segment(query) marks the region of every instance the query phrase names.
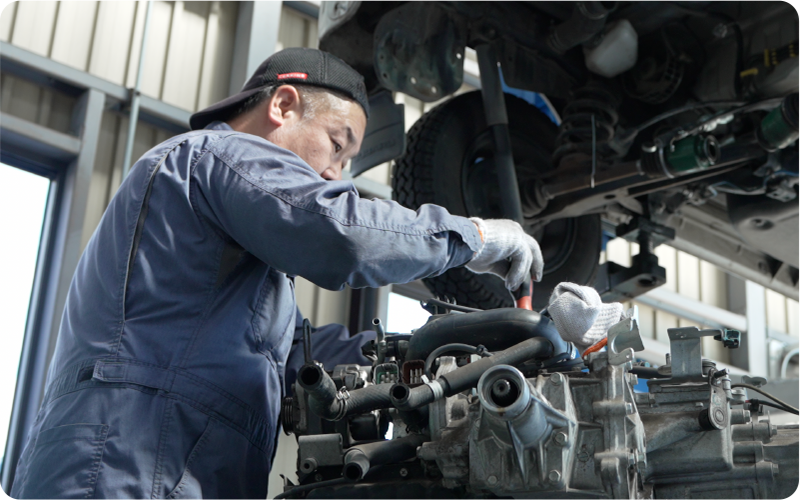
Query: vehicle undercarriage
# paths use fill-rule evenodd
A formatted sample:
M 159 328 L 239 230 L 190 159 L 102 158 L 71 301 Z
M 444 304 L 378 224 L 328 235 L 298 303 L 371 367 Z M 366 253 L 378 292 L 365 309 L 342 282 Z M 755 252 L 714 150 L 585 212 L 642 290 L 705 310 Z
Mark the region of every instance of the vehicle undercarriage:
M 664 283 L 664 271 L 651 249 L 664 242 L 794 299 L 798 299 L 798 57 L 798 15 L 790 4 L 775 2 L 324 2 L 320 14 L 320 48 L 338 55 L 364 75 L 373 109 L 362 151 L 350 167 L 355 176 L 382 162 L 394 159 L 393 197 L 414 210 L 425 203 L 436 203 L 459 215 L 514 218 L 542 244 L 546 263 L 544 278 L 533 296 L 534 309 L 543 308 L 553 287 L 564 280 L 596 287 L 607 300 L 631 299 Z M 511 306 L 512 300 L 499 280 L 457 268 L 425 282 L 435 295 L 483 309 Z M 598 264 L 604 233 L 642 243 L 643 252 L 630 268 Z M 390 92 L 400 92 L 425 102 L 441 102 L 405 132 L 402 105 L 395 104 Z M 467 48 L 474 49 L 480 71 L 480 90 L 452 96 L 464 83 Z M 539 93 L 546 106 L 521 99 L 527 90 Z

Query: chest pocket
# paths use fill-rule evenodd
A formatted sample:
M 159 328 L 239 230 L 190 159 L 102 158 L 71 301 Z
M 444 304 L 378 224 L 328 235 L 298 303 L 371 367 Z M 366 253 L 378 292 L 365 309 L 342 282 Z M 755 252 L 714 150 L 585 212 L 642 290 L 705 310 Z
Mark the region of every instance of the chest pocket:
M 296 315 L 296 310 L 293 279 L 270 267 L 261 285 L 259 297 L 254 310 L 251 326 L 257 350 L 268 357 L 274 364 L 282 364 L 288 354 L 293 337 Z

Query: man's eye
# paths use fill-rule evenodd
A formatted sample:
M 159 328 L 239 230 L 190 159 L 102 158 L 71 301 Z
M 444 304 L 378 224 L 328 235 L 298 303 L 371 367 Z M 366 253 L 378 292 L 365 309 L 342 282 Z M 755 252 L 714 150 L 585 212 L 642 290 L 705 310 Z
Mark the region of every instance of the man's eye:
M 334 141 L 332 141 L 333 143 L 335 152 L 337 153 L 342 150 L 342 149 L 341 145 Z

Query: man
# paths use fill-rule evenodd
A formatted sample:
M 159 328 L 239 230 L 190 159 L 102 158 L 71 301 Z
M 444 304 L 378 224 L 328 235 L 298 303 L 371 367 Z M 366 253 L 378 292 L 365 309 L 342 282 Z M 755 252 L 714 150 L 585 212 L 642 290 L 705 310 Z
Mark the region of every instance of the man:
M 461 219 L 432 204 L 414 212 L 389 201 L 360 199 L 351 182 L 340 182 L 342 168 L 359 150 L 369 111 L 363 79 L 352 68 L 329 54 L 309 49 L 287 49 L 265 60 L 240 93 L 192 116 L 192 131 L 157 145 L 136 163 L 109 206 L 78 265 L 68 297 L 41 409 L 20 459 L 12 493 L 12 497 L 169 497 L 264 498 L 276 438 L 283 375 L 297 320 L 292 277 L 300 275 L 325 288 L 379 286 L 422 278 L 466 263 L 477 272 L 497 271 L 513 289 L 531 273 L 539 278 L 543 267 L 537 243 L 512 222 Z

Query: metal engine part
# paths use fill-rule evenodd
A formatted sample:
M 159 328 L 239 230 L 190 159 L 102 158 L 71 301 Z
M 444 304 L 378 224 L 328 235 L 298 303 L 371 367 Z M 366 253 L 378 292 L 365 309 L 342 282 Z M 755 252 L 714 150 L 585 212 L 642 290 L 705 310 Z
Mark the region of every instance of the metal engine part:
M 403 497 L 452 498 L 522 497 L 529 498 L 785 498 L 798 487 L 798 425 L 774 425 L 747 404 L 744 389 L 733 387 L 727 370 L 718 370 L 713 362 L 700 358 L 702 337 L 711 336 L 731 349 L 739 346 L 739 332 L 677 328 L 668 330 L 672 350 L 665 365 L 657 368 L 634 367 L 635 351 L 643 349 L 635 313 L 609 330 L 607 350 L 588 354 L 582 364 L 537 363 L 514 366 L 498 364 L 483 372 L 474 388 L 434 402 L 411 412 L 388 408 L 369 412 L 393 423 L 392 440 L 355 444 L 352 437 L 333 433 L 299 437 L 298 473 L 302 487 L 287 486 L 286 497 L 335 498 L 395 498 L 400 487 Z M 342 466 L 349 451 L 368 448 L 376 459 L 364 477 L 343 475 Z M 439 356 L 435 380 L 470 363 L 468 356 Z M 649 376 L 648 393 L 633 392 L 639 378 L 633 372 Z M 393 449 L 405 449 L 393 460 L 381 443 L 396 443 Z M 411 459 L 405 443 L 421 443 Z M 301 418 L 306 423 L 318 418 L 309 412 Z M 337 375 L 355 371 L 351 368 L 333 370 Z M 402 364 L 400 357 L 383 361 Z M 416 386 L 431 382 L 425 376 Z M 298 405 L 308 412 L 307 403 Z M 302 390 L 294 396 L 304 398 Z

